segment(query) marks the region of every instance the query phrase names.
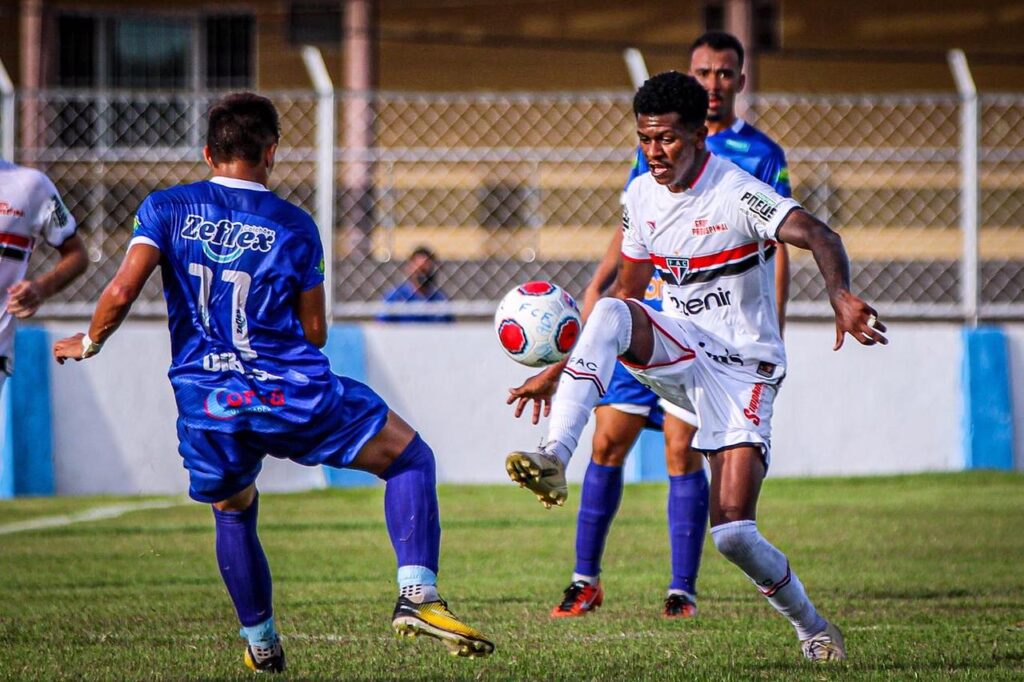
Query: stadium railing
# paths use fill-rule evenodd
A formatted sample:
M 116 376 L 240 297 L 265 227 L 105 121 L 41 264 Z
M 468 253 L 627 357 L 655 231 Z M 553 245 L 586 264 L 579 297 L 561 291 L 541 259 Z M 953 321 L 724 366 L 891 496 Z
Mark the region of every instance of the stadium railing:
M 380 297 L 402 279 L 401 261 L 418 245 L 432 246 L 443 261 L 440 280 L 455 313 L 464 318 L 486 318 L 505 289 L 529 279 L 546 277 L 580 294 L 619 219 L 619 198 L 635 146 L 628 92 L 456 93 L 381 92 L 356 94 L 337 92 L 334 188 L 317 184 L 317 96 L 311 91 L 267 92 L 281 111 L 283 136 L 272 188 L 312 212 L 325 191 L 334 199 L 332 309 L 336 318 L 368 318 L 381 311 Z M 960 206 L 960 99 L 955 95 L 811 95 L 763 94 L 753 99 L 750 120 L 781 143 L 789 158 L 794 195 L 841 233 L 854 261 L 854 287 L 894 316 L 957 319 L 962 311 Z M 131 232 L 134 210 L 149 191 L 205 177 L 201 155 L 204 111 L 221 93 L 48 90 L 10 94 L 0 104 L 3 129 L 20 131 L 14 160 L 44 169 L 56 183 L 80 224 L 94 267 L 43 309 L 46 316 L 75 317 L 85 314 L 117 267 Z M 984 318 L 1024 318 L 1024 170 L 1024 93 L 980 96 L 979 213 L 980 314 Z M 794 254 L 791 315 L 814 318 L 831 314 L 814 263 L 800 252 Z M 355 106 L 367 107 L 374 142 L 364 150 L 344 147 L 345 126 Z M 144 314 L 164 314 L 158 282 L 153 279 L 135 310 Z M 50 255 L 39 252 L 33 267 L 45 266 Z

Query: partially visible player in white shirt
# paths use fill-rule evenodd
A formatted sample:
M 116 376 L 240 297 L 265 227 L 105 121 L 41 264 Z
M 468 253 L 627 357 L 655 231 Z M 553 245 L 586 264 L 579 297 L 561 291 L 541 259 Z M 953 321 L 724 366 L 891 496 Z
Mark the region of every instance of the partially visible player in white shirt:
M 15 318 L 24 319 L 33 316 L 44 301 L 62 289 L 86 270 L 88 262 L 84 245 L 76 233 L 76 222 L 63 202 L 55 186 L 43 172 L 0 159 L 0 390 L 13 369 Z M 30 257 L 35 247 L 41 241 L 58 250 L 60 257 L 54 267 L 32 279 L 26 279 Z
M 848 333 L 865 346 L 888 342 L 874 309 L 850 291 L 850 265 L 840 237 L 821 221 L 726 160 L 711 156 L 706 147 L 708 94 L 695 78 L 671 71 L 649 79 L 633 98 L 638 137 L 651 172 L 635 180 L 627 191 L 623 221 L 623 262 L 614 297 L 601 299 L 594 307 L 560 380 L 552 405 L 549 432 L 540 452 L 513 451 L 506 461 L 514 478 L 537 495 L 565 499 L 564 471 L 592 409 L 611 377 L 617 358 L 643 383 L 672 403 L 685 391 L 694 401 L 700 425 L 693 447 L 706 453 L 712 470 L 710 519 L 715 547 L 750 578 L 766 598 L 794 626 L 805 658 L 816 661 L 846 658 L 841 632 L 817 612 L 785 556 L 759 533 L 755 519 L 760 487 L 769 465 L 772 405 L 787 364 L 778 326 L 772 272 L 765 258 L 778 241 L 811 251 L 825 281 L 836 324 L 836 351 Z M 662 313 L 639 302 L 656 267 L 665 280 Z M 540 391 L 530 399 L 544 401 L 548 396 Z

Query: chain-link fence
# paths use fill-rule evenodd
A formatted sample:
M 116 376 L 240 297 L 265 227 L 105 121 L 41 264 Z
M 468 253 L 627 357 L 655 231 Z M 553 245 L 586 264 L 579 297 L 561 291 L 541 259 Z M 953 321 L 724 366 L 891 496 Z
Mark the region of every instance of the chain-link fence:
M 416 246 L 427 245 L 443 259 L 440 282 L 458 315 L 488 316 L 505 289 L 528 279 L 547 278 L 579 294 L 618 223 L 620 195 L 636 141 L 628 93 L 419 94 L 387 93 L 336 98 L 335 188 L 318 188 L 316 167 L 317 97 L 308 91 L 271 93 L 281 115 L 283 135 L 272 182 L 277 192 L 314 213 L 319 191 L 333 194 L 333 309 L 336 317 L 366 317 L 381 311 L 381 296 L 403 280 L 402 262 Z M 852 258 L 855 289 L 889 313 L 919 317 L 957 317 L 962 309 L 960 263 L 964 248 L 961 230 L 960 100 L 955 96 L 814 96 L 764 95 L 753 100 L 750 117 L 787 150 L 795 197 L 841 232 Z M 48 172 L 79 222 L 94 267 L 45 309 L 51 315 L 84 315 L 119 264 L 138 204 L 152 190 L 202 178 L 203 113 L 218 94 L 58 91 L 19 94 L 17 101 L 20 145 L 15 159 Z M 981 316 L 1024 316 L 1024 94 L 980 98 L 979 232 Z M 794 252 L 791 313 L 803 316 L 829 315 L 822 280 L 807 253 Z M 158 313 L 163 310 L 157 282 L 151 282 L 136 310 Z M 33 267 L 46 267 L 53 256 L 40 250 Z

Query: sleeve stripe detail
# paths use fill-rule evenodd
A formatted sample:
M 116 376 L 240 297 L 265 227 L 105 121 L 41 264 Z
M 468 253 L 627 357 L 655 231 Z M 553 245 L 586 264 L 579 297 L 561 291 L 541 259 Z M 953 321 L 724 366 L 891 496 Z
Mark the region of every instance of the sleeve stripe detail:
M 160 250 L 159 246 L 156 242 L 149 238 L 144 236 L 134 236 L 130 241 L 128 247 L 129 249 L 133 246 L 137 244 L 143 244 L 151 246 Z

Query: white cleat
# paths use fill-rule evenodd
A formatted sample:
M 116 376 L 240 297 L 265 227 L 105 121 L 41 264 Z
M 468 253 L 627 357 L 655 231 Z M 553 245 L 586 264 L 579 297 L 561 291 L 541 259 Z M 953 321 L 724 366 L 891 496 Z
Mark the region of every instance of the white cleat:
M 506 459 L 506 470 L 511 480 L 532 491 L 546 508 L 550 508 L 554 505 L 562 506 L 566 500 L 568 491 L 565 475 L 565 468 L 560 459 L 548 453 L 516 451 L 509 454 Z
M 845 643 L 841 631 L 833 624 L 829 622 L 823 631 L 801 642 L 802 651 L 806 659 L 813 661 L 841 661 L 846 659 Z

